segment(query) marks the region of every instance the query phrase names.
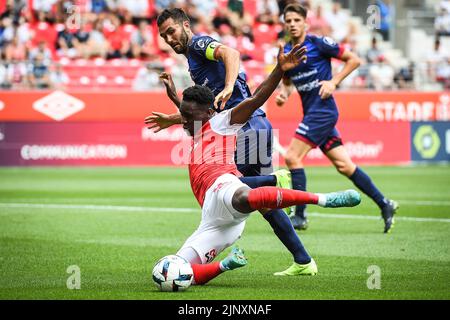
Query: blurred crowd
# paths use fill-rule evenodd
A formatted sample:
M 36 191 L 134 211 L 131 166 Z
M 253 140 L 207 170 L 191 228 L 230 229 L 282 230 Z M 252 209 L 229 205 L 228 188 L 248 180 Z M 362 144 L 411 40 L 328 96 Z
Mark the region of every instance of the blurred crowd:
M 267 72 L 275 62 L 278 42 L 285 38 L 280 15 L 286 5 L 296 0 L 262 0 L 256 1 L 226 0 L 15 0 L 5 0 L 0 10 L 0 88 L 65 88 L 77 80 L 67 72 L 69 66 L 81 60 L 95 61 L 138 60 L 142 67 L 137 71 L 131 85 L 136 90 L 149 90 L 162 88 L 157 75 L 162 69 L 171 72 L 178 87 L 183 88 L 190 84 L 185 57 L 175 54 L 158 35 L 156 17 L 166 7 L 182 7 L 190 18 L 193 31 L 197 34 L 208 34 L 225 44 L 240 51 L 244 68 Z M 386 90 L 414 87 L 414 64 L 399 69 L 388 61 L 379 46 L 379 42 L 389 40 L 389 16 L 390 0 L 375 0 L 383 14 L 381 27 L 374 33 L 371 47 L 363 52 L 358 49 L 357 36 L 360 31 L 338 1 L 324 9 L 319 1 L 298 1 L 309 9 L 308 19 L 309 33 L 324 36 L 329 36 L 360 55 L 365 63 L 341 85 L 345 88 Z M 262 79 L 261 74 L 250 75 L 250 84 L 256 85 Z M 333 60 L 333 67 L 338 70 L 343 64 Z

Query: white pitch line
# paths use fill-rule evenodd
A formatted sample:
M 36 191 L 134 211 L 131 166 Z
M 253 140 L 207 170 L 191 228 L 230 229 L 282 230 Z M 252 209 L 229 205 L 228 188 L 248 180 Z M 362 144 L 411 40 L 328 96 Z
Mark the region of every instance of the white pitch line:
M 125 206 L 100 205 L 64 204 L 49 204 L 27 203 L 0 203 L 0 208 L 25 208 L 48 209 L 59 209 L 94 210 L 138 212 L 147 212 L 151 211 L 175 213 L 200 213 L 200 208 L 197 209 L 193 208 L 173 208 L 151 207 Z M 378 220 L 382 217 L 364 215 L 334 214 L 311 212 L 310 211 L 309 216 L 323 218 L 353 219 L 366 220 Z M 450 223 L 450 219 L 446 218 L 426 218 L 412 217 L 396 216 L 395 219 L 403 221 L 426 222 L 439 222 Z
M 201 212 L 200 207 L 199 209 L 189 208 L 172 208 L 150 207 L 126 206 L 99 205 L 87 205 L 75 204 L 71 205 L 61 204 L 48 204 L 26 203 L 0 203 L 0 207 L 11 208 L 27 208 L 50 209 L 76 209 L 95 210 L 118 211 L 141 212 L 155 211 L 166 212 Z

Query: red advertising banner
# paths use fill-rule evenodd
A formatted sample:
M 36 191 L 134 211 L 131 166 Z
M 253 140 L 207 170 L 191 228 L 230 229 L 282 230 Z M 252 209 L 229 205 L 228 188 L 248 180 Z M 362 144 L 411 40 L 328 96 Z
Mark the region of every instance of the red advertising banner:
M 181 165 L 188 150 L 189 143 L 181 126 L 175 126 L 156 134 L 138 122 L 2 122 L 0 126 L 0 166 L 57 165 Z M 338 128 L 344 140 L 345 145 L 355 162 L 362 164 L 387 164 L 404 163 L 410 161 L 410 123 L 403 123 L 343 122 Z M 288 145 L 298 123 L 292 121 L 274 121 L 273 126 L 281 129 L 275 132 L 283 146 Z M 328 164 L 327 160 L 322 154 L 318 148 L 310 152 L 306 161 L 307 165 Z
M 131 121 L 140 122 L 153 111 L 168 113 L 176 112 L 176 109 L 167 97 L 164 92 L 68 92 L 57 91 L 53 92 L 46 91 L 10 92 L 0 91 L 0 122 L 11 121 L 21 122 L 26 121 L 52 121 L 59 122 L 96 121 Z M 450 92 L 442 92 L 424 93 L 420 92 L 337 92 L 335 96 L 340 112 L 340 121 L 402 122 L 409 121 L 450 121 Z M 268 116 L 271 121 L 301 119 L 301 104 L 298 94 L 293 93 L 286 105 L 282 108 L 277 107 L 274 101 L 276 94 L 272 95 L 266 106 Z
M 410 162 L 410 144 L 409 140 L 410 130 L 410 123 L 406 122 L 396 123 L 376 123 L 365 121 L 347 121 L 339 123 L 337 127 L 343 141 L 345 147 L 349 153 L 353 161 L 359 164 L 404 164 Z M 291 121 L 272 121 L 273 127 L 279 129 L 278 135 L 280 146 L 287 147 L 294 136 L 295 131 L 300 122 Z M 305 160 L 306 165 L 328 165 L 330 162 L 318 147 L 309 152 Z

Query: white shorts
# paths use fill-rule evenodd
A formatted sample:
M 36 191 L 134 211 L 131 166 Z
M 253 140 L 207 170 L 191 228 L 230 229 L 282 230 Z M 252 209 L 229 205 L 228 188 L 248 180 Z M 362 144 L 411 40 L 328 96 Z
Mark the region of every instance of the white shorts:
M 244 214 L 239 212 L 232 207 L 232 197 L 239 188 L 248 186 L 243 183 L 235 176 L 231 174 L 224 174 L 218 178 L 212 186 L 208 189 L 206 193 L 202 211 L 202 219 L 200 224 L 196 231 L 188 238 L 177 254 L 184 248 L 191 247 L 197 252 L 203 264 L 210 262 L 226 248 L 232 245 L 235 241 L 239 239 L 245 227 L 245 221 L 250 214 Z

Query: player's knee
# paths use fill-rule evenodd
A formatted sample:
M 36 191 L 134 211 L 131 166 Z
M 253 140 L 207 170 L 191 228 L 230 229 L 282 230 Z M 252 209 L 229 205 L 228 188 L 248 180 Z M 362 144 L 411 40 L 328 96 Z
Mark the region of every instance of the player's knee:
M 248 188 L 239 188 L 234 194 L 232 200 L 232 204 L 233 208 L 243 213 L 249 213 L 253 211 L 250 206 L 248 201 L 249 191 L 252 189 Z
M 355 165 L 353 163 L 349 162 L 345 162 L 337 161 L 339 162 L 335 162 L 334 164 L 338 172 L 343 175 L 348 177 L 351 176 L 355 169 Z
M 285 161 L 288 168 L 295 168 L 302 167 L 303 165 L 301 159 L 299 158 L 293 153 L 288 152 L 285 157 Z

